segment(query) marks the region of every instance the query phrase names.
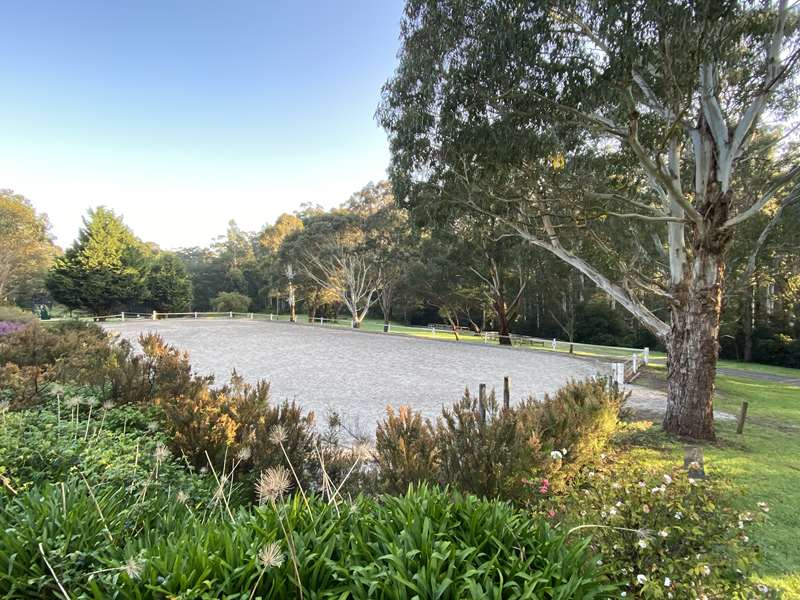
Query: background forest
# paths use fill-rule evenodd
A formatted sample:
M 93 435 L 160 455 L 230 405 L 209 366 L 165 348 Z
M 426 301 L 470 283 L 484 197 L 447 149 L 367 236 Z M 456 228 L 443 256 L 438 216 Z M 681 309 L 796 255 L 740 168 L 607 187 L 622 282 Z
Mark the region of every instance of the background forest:
M 396 204 L 389 182 L 371 183 L 332 210 L 307 205 L 254 232 L 243 231 L 234 221 L 210 245 L 168 251 L 139 239 L 116 213 L 101 207 L 89 211 L 77 240 L 63 252 L 54 246 L 48 234 L 49 222 L 23 197 L 6 190 L 0 196 L 0 300 L 27 308 L 64 306 L 67 310 L 101 314 L 121 311 L 248 311 L 287 314 L 290 282 L 300 319 L 351 317 L 344 294 L 344 272 L 364 276 L 365 286 L 359 307 L 371 317 L 418 326 L 442 322 L 480 332 L 485 330 L 608 345 L 658 347 L 657 339 L 585 277 L 549 253 L 518 238 L 506 236 L 492 219 L 465 215 L 437 224 Z M 724 295 L 720 343 L 722 357 L 800 367 L 800 327 L 797 316 L 800 299 L 800 253 L 791 239 L 800 226 L 800 207 L 789 205 L 780 223 L 761 234 L 769 215 L 751 221 L 735 241 L 727 257 L 728 284 Z M 605 248 L 597 248 L 597 260 L 609 261 Z M 633 235 L 621 225 L 619 235 Z M 753 174 L 755 194 L 759 175 Z

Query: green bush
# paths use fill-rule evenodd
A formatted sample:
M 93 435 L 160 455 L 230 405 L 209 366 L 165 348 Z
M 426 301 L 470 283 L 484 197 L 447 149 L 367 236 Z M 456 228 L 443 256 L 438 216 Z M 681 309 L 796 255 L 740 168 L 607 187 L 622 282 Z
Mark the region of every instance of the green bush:
M 576 484 L 563 495 L 553 495 L 546 491 L 539 493 L 541 512 L 566 529 L 576 528 L 575 535 L 592 534 L 592 545 L 603 557 L 604 565 L 630 598 L 764 598 L 747 578 L 758 555 L 758 548 L 749 540 L 748 531 L 753 522 L 764 519 L 767 506 L 753 507 L 751 512 L 738 512 L 719 499 L 732 494 L 724 483 L 690 479 L 684 470 L 676 468 L 667 473 L 650 470 L 623 456 L 618 461 L 610 454 L 597 469 L 585 469 Z
M 216 388 L 205 385 L 199 386 L 193 395 L 163 396 L 157 403 L 163 411 L 165 425 L 172 438 L 171 444 L 177 452 L 186 456 L 191 463 L 198 467 L 207 465 L 209 456 L 215 466 L 229 461 L 236 462 L 240 471 L 261 471 L 273 466 L 286 464 L 285 451 L 299 478 L 306 484 L 317 479 L 318 462 L 313 458 L 316 438 L 313 413 L 305 415 L 294 402 L 271 403 L 268 382 L 261 381 L 254 385 L 246 383 L 235 371 L 229 384 Z M 282 441 L 278 443 L 275 434 L 280 426 Z
M 617 428 L 620 409 L 624 399 L 623 393 L 607 389 L 602 381 L 570 382 L 553 395 L 546 395 L 540 402 L 532 399 L 518 406 L 500 410 L 493 393 L 488 395 L 482 408 L 479 401 L 466 392 L 462 400 L 443 412 L 435 427 L 423 421 L 420 415 L 406 408 L 399 419 L 390 411 L 387 419 L 378 426 L 376 437 L 377 460 L 382 469 L 381 478 L 389 491 L 399 491 L 420 480 L 435 480 L 481 496 L 506 498 L 523 504 L 528 502 L 531 486 L 539 488 L 545 480 L 548 487 L 563 489 L 582 467 L 596 460 Z
M 214 310 L 220 312 L 246 312 L 249 308 L 251 301 L 250 297 L 236 292 L 221 292 L 210 301 Z
M 387 419 L 377 425 L 375 447 L 380 479 L 384 489 L 391 493 L 403 493 L 409 485 L 427 481 L 434 481 L 438 478 L 435 448 L 434 430 L 429 421 L 423 420 L 420 414 L 415 412 L 408 406 L 401 406 L 396 416 L 392 408 L 387 406 Z

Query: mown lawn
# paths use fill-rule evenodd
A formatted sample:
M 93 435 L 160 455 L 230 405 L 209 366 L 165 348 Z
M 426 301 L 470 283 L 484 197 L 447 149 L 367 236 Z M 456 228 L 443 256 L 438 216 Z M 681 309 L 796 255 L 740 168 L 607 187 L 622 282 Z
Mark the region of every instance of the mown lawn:
M 784 590 L 784 598 L 800 599 L 800 455 L 800 387 L 746 378 L 718 376 L 716 408 L 736 415 L 743 400 L 749 402 L 748 415 L 743 435 L 736 435 L 736 422 L 717 422 L 717 442 L 704 447 L 707 475 L 728 480 L 742 493 L 732 494 L 730 500 L 743 511 L 754 511 L 759 502 L 766 502 L 770 508 L 765 523 L 754 526 L 752 538 L 764 552 L 757 573 L 758 582 Z M 645 463 L 662 463 L 665 467 L 682 461 L 684 446 L 665 437 L 656 423 L 643 437 L 637 439 L 631 453 Z M 798 371 L 787 370 L 799 377 Z

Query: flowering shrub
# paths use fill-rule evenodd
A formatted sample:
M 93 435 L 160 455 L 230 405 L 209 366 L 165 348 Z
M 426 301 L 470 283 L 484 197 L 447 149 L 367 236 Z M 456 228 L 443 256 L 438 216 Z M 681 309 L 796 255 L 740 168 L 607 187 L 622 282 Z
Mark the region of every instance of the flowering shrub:
M 17 322 L 9 321 L 0 321 L 0 337 L 20 330 L 24 328 L 26 324 Z
M 758 548 L 749 540 L 748 529 L 752 522 L 764 517 L 766 505 L 744 512 L 738 512 L 717 500 L 723 494 L 720 485 L 689 478 L 685 472 L 676 468 L 669 472 L 639 472 L 629 464 L 606 457 L 605 463 L 596 469 L 586 469 L 575 486 L 563 495 L 551 495 L 546 488 L 538 490 L 538 512 L 569 529 L 573 528 L 574 535 L 592 534 L 593 547 L 602 557 L 602 564 L 612 578 L 621 584 L 623 596 L 631 598 L 767 598 L 747 580 L 748 571 L 758 555 Z

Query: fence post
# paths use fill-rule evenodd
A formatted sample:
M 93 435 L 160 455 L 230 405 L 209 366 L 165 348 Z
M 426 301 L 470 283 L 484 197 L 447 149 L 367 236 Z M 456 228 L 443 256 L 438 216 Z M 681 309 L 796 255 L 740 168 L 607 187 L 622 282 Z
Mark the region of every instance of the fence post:
M 198 314 L 195 310 L 194 315 L 194 319 L 197 319 L 198 318 Z
M 431 327 L 431 331 L 433 336 L 437 335 L 436 334 L 436 329 L 435 327 Z
M 233 318 L 233 314 L 232 311 L 229 311 L 229 318 L 231 319 Z
M 619 386 L 623 386 L 625 382 L 625 363 L 613 363 L 612 368 L 613 366 L 612 375 L 614 383 Z
M 123 312 L 125 311 L 121 312 L 121 321 L 125 322 L 125 312 Z
M 249 315 L 249 319 L 252 320 L 253 320 L 253 313 L 250 313 Z
M 504 380 L 503 405 L 505 409 L 509 409 L 510 405 L 510 377 L 505 375 Z
M 555 338 L 553 338 L 552 343 L 552 350 L 557 350 L 557 339 Z
M 271 321 L 273 320 L 273 316 L 272 313 L 269 313 L 269 320 Z
M 635 352 L 632 355 L 632 369 L 633 373 L 637 373 L 638 371 L 638 356 Z
M 157 320 L 157 314 L 155 310 L 152 313 L 152 320 Z
M 643 361 L 644 365 L 648 365 L 649 363 L 649 347 L 645 347 L 643 351 Z
M 743 401 L 741 405 L 740 413 L 739 413 L 737 425 L 737 434 L 742 434 L 744 426 L 748 408 L 748 401 Z
M 479 386 L 479 410 L 482 424 L 486 422 L 486 384 L 482 383 Z

